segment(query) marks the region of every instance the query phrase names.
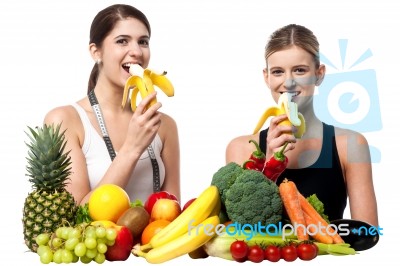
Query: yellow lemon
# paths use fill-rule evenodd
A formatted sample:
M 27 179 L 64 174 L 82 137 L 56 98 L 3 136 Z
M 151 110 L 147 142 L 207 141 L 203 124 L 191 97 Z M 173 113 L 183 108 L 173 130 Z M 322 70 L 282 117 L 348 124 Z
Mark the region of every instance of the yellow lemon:
M 88 204 L 89 214 L 92 219 L 96 221 L 102 220 L 111 221 L 116 223 L 118 219 L 126 210 L 130 208 L 130 199 L 128 195 L 125 190 L 118 186 L 113 184 L 104 184 L 95 189 L 90 196 Z

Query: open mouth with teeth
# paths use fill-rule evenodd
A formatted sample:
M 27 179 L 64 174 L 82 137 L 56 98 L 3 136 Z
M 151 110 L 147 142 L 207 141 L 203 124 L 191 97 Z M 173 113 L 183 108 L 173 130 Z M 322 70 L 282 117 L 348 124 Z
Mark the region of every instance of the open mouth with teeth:
M 139 64 L 130 63 L 126 63 L 122 65 L 122 68 L 128 73 L 130 73 L 129 70 L 132 65 L 137 65 Z
M 293 97 L 298 96 L 300 93 L 300 91 L 290 92 L 286 91 L 284 92 L 280 92 L 280 94 L 287 93 L 291 95 Z

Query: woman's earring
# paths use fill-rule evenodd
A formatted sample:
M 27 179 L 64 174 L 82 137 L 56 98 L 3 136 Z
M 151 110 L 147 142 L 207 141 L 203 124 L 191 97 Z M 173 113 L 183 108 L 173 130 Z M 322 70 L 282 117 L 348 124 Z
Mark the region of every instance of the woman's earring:
M 96 60 L 96 62 L 98 65 L 101 64 L 101 59 L 100 58 Z

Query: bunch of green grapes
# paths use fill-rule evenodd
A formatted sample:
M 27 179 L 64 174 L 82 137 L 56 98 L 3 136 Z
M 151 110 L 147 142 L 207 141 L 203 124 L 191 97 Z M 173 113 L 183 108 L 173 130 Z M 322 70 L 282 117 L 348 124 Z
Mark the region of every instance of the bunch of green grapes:
M 57 228 L 55 232 L 51 233 L 45 233 L 39 234 L 36 238 L 36 242 L 38 245 L 37 253 L 40 257 L 40 261 L 45 264 L 52 262 L 59 263 L 69 263 L 81 261 L 83 263 L 87 263 L 94 261 L 98 263 L 103 263 L 106 259 L 105 254 L 109 246 L 114 245 L 117 236 L 117 232 L 115 228 L 109 227 L 107 228 L 100 224 L 94 225 L 83 223 L 73 227 L 65 226 Z

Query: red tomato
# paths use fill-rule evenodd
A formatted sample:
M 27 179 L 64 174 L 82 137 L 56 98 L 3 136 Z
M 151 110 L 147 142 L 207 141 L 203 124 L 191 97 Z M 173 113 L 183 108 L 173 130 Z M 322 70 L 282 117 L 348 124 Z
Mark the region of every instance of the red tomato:
M 297 246 L 297 254 L 300 259 L 306 261 L 314 259 L 318 254 L 318 249 L 316 245 L 312 243 L 309 243 L 305 242 L 300 244 Z
M 269 261 L 274 262 L 276 262 L 280 260 L 281 258 L 281 253 L 280 248 L 274 245 L 270 245 L 266 247 L 264 251 L 264 258 Z
M 231 254 L 234 260 L 242 262 L 246 259 L 248 254 L 249 250 L 248 246 L 245 241 L 241 240 L 236 240 L 231 244 L 230 249 Z
M 256 245 L 249 247 L 248 258 L 248 260 L 250 260 L 252 262 L 258 263 L 263 261 L 264 259 L 264 253 L 263 249 L 259 246 L 257 245 Z
M 281 248 L 281 258 L 288 262 L 291 262 L 297 259 L 298 255 L 297 256 L 297 251 L 296 246 L 292 245 L 286 245 Z
M 164 198 L 168 199 L 177 200 L 176 196 L 166 191 L 159 191 L 161 192 L 156 192 L 150 195 L 146 201 L 144 205 L 144 207 L 149 214 L 151 214 L 152 209 L 155 203 L 158 199 Z

